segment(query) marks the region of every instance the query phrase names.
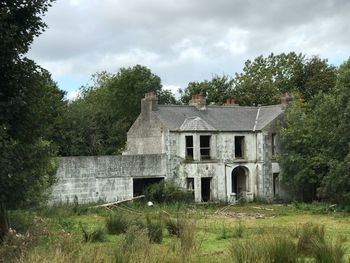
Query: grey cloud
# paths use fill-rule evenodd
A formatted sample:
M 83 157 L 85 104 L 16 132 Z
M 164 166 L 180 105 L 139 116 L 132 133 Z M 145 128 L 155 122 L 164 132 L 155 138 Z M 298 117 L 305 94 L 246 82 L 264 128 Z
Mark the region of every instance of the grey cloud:
M 54 76 L 91 74 L 99 70 L 117 71 L 119 67 L 128 66 L 138 63 L 147 65 L 158 74 L 167 85 L 179 85 L 184 86 L 190 81 L 210 78 L 212 74 L 221 73 L 233 74 L 242 69 L 245 60 L 264 53 L 293 51 L 307 53 L 311 52 L 323 56 L 348 56 L 350 49 L 348 43 L 350 42 L 349 27 L 347 22 L 350 9 L 350 2 L 337 0 L 311 0 L 307 1 L 301 0 L 249 0 L 245 1 L 231 0 L 166 0 L 126 0 L 60 0 L 50 9 L 45 19 L 49 27 L 46 32 L 37 39 L 30 54 L 35 60 L 47 66 Z

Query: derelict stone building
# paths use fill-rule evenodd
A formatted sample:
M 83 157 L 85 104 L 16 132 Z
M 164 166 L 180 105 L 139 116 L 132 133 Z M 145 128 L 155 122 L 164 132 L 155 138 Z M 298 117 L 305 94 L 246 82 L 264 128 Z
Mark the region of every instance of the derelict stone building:
M 159 105 L 155 93 L 147 93 L 141 102 L 141 113 L 127 134 L 127 150 L 120 156 L 68 157 L 60 158 L 60 165 L 57 173 L 59 180 L 53 190 L 52 201 L 71 201 L 76 197 L 81 202 L 92 202 L 100 200 L 111 201 L 126 199 L 141 194 L 147 185 L 164 180 L 172 180 L 180 186 L 194 191 L 195 202 L 218 201 L 231 202 L 243 197 L 249 201 L 256 197 L 272 199 L 284 196 L 279 184 L 280 176 L 280 167 L 274 158 L 276 151 L 276 126 L 279 119 L 283 116 L 286 100 L 281 105 L 261 106 L 248 107 L 236 105 L 233 100 L 228 100 L 224 106 L 215 106 L 207 105 L 204 97 L 200 95 L 193 95 L 189 105 Z

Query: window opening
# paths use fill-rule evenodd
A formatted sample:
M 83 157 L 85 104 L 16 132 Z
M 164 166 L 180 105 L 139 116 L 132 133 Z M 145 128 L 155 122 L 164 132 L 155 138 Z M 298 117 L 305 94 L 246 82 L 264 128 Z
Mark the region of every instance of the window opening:
M 210 158 L 210 137 L 212 136 L 200 136 L 200 152 L 201 160 L 209 160 Z
M 274 132 L 271 136 L 271 144 L 272 150 L 271 148 L 272 154 L 273 157 L 276 153 L 276 135 Z
M 193 157 L 193 136 L 187 136 L 185 137 L 186 141 L 186 159 L 191 159 L 192 161 Z
M 235 136 L 235 158 L 243 158 L 244 156 L 244 136 Z

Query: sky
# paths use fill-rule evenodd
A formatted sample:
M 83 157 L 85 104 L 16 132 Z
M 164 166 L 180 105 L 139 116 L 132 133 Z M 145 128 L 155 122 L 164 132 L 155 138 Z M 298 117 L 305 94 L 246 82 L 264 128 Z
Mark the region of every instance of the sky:
M 73 99 L 77 96 L 79 88 L 90 83 L 92 74 L 102 71 L 115 73 L 122 67 L 129 67 L 138 64 L 145 65 L 161 78 L 164 88 L 177 92 L 179 88 L 185 88 L 189 82 L 211 79 L 213 75 L 226 74 L 232 76 L 237 72 L 241 72 L 247 59 L 253 60 L 256 56 L 293 51 L 311 56 L 316 55 L 326 59 L 336 67 L 349 58 L 350 50 L 350 1 L 342 0 L 188 0 L 57 0 L 45 15 L 44 20 L 48 26 L 45 32 L 35 39 L 28 56 L 50 72 L 60 88 L 67 92 L 67 98 Z

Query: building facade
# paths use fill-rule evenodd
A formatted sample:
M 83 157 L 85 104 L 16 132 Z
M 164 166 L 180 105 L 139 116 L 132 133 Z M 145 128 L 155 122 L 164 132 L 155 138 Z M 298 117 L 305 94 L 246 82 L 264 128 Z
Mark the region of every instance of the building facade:
M 127 150 L 120 156 L 87 156 L 65 157 L 59 158 L 59 167 L 57 173 L 58 180 L 52 191 L 51 202 L 74 202 L 85 203 L 101 201 L 110 202 L 127 199 L 142 194 L 148 185 L 164 180 L 172 180 L 182 188 L 186 188 L 194 192 L 194 198 L 196 202 L 218 201 L 223 202 L 234 202 L 240 199 L 251 201 L 255 198 L 263 198 L 271 201 L 275 199 L 284 198 L 285 194 L 280 186 L 280 168 L 275 158 L 276 150 L 276 129 L 279 119 L 283 118 L 285 106 L 287 101 L 285 97 L 281 105 L 246 107 L 236 105 L 233 100 L 229 100 L 222 106 L 208 106 L 204 97 L 199 95 L 194 95 L 188 105 L 158 105 L 158 100 L 154 93 L 147 93 L 141 102 L 141 113 L 128 132 L 127 137 Z
M 224 106 L 208 106 L 204 97 L 200 95 L 194 95 L 188 105 L 158 105 L 158 100 L 154 93 L 147 93 L 142 101 L 142 109 L 140 115 L 130 129 L 127 135 L 127 149 L 123 155 L 146 155 L 151 154 L 164 155 L 166 162 L 164 180 L 173 180 L 181 187 L 193 190 L 196 202 L 216 201 L 233 202 L 241 198 L 251 202 L 256 197 L 264 198 L 270 200 L 281 198 L 284 194 L 280 186 L 280 168 L 275 158 L 276 150 L 276 128 L 279 119 L 283 117 L 285 105 L 246 107 L 236 105 L 233 100 L 228 100 Z M 147 185 L 147 181 L 153 178 L 140 178 L 140 184 Z M 135 178 L 134 183 L 138 180 Z

